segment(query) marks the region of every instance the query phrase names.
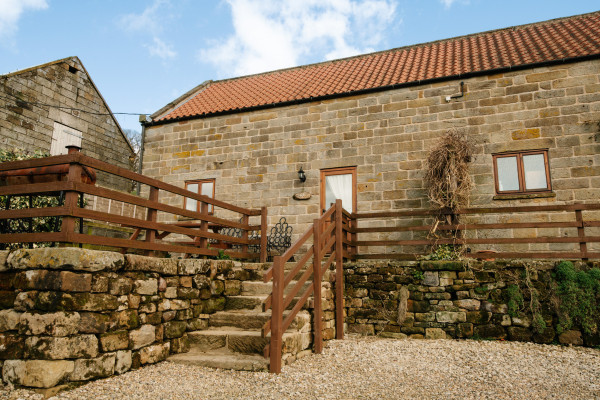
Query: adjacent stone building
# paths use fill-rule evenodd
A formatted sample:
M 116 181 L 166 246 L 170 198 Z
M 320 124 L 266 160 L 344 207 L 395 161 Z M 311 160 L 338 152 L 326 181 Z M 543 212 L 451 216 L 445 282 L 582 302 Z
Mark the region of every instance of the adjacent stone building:
M 7 149 L 17 148 L 47 151 L 52 155 L 66 154 L 65 145 L 76 145 L 81 147 L 84 154 L 124 168 L 130 168 L 135 155 L 132 147 L 105 101 L 80 60 L 76 56 L 63 59 L 0 76 L 0 148 Z M 130 190 L 130 182 L 103 175 L 99 175 L 99 184 L 121 190 Z
M 207 81 L 155 113 L 147 126 L 142 173 L 246 207 L 268 206 L 271 225 L 284 215 L 295 228 L 295 235 L 301 234 L 332 200 L 340 197 L 348 210 L 362 212 L 425 208 L 429 206 L 423 180 L 428 152 L 449 129 L 455 129 L 473 139 L 477 149 L 470 168 L 475 184 L 471 197 L 472 206 L 590 202 L 597 202 L 600 194 L 600 12 L 492 31 L 305 66 L 219 81 Z M 183 198 L 163 198 L 174 205 L 183 206 Z M 304 183 L 298 178 L 300 168 L 307 175 Z

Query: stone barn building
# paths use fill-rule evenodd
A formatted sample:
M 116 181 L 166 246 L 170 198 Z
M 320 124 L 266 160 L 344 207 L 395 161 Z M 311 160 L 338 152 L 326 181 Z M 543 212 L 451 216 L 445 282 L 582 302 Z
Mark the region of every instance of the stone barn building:
M 346 209 L 360 213 L 429 207 L 423 178 L 429 151 L 451 128 L 470 137 L 477 146 L 469 167 L 475 184 L 469 201 L 472 206 L 496 206 L 597 202 L 600 197 L 600 12 L 469 35 L 326 62 L 218 81 L 206 81 L 155 113 L 146 127 L 143 174 L 245 207 L 268 206 L 270 225 L 284 215 L 293 226 L 296 239 L 334 198 L 341 198 Z M 175 197 L 162 199 L 174 205 L 183 206 L 184 199 Z M 300 169 L 306 174 L 304 183 L 298 178 Z
M 0 148 L 9 149 L 17 148 L 46 151 L 51 155 L 66 154 L 65 145 L 78 145 L 84 154 L 130 170 L 135 155 L 133 149 L 107 104 L 81 62 L 76 56 L 63 59 L 0 76 Z M 99 175 L 99 184 L 121 190 L 129 190 L 130 186 L 129 182 L 104 175 Z

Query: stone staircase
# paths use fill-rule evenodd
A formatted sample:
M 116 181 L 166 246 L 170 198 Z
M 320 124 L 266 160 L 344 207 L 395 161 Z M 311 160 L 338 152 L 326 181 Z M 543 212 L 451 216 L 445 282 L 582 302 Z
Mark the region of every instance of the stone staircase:
M 242 289 L 239 296 L 227 296 L 224 311 L 220 311 L 210 315 L 207 329 L 188 332 L 190 350 L 186 353 L 175 354 L 169 357 L 168 361 L 184 364 L 226 369 L 257 371 L 268 370 L 269 360 L 263 356 L 263 350 L 270 342 L 270 335 L 265 338 L 261 337 L 261 328 L 270 317 L 272 311 L 263 312 L 262 307 L 263 302 L 272 291 L 272 282 L 264 283 L 261 278 L 264 273 L 271 265 L 266 263 L 258 273 L 253 274 L 254 280 L 242 281 Z M 311 315 L 306 309 L 302 309 L 297 315 L 287 331 L 283 335 L 282 360 L 284 364 L 311 352 L 312 339 L 311 326 Z M 293 267 L 292 262 L 285 265 L 286 272 Z M 292 280 L 286 291 L 291 289 L 296 282 Z M 288 310 L 296 303 L 295 298 Z M 289 313 L 285 311 L 284 318 Z M 305 292 L 303 287 L 300 293 Z

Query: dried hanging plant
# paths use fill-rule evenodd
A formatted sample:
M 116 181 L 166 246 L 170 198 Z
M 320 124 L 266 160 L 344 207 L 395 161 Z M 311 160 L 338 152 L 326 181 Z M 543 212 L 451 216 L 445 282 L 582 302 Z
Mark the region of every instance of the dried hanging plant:
M 454 130 L 450 130 L 441 139 L 437 146 L 432 149 L 427 160 L 427 169 L 425 179 L 427 185 L 429 200 L 435 208 L 442 209 L 456 210 L 461 207 L 468 205 L 469 197 L 472 186 L 472 180 L 468 169 L 474 150 L 474 144 L 466 135 L 460 134 Z

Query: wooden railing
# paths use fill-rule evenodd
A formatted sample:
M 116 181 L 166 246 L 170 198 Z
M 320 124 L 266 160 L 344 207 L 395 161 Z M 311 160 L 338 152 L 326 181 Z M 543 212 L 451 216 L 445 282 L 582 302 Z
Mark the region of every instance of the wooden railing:
M 413 247 L 420 246 L 429 250 L 431 245 L 462 245 L 479 249 L 463 255 L 474 258 L 529 258 L 586 259 L 600 258 L 599 246 L 592 250 L 588 250 L 588 244 L 600 242 L 600 204 L 571 204 L 569 205 L 553 205 L 477 208 L 465 208 L 445 215 L 459 215 L 461 223 L 437 225 L 435 231 L 441 234 L 436 238 L 431 234 L 433 217 L 437 213 L 430 210 L 422 210 L 369 213 L 352 213 L 348 236 L 343 239 L 347 248 L 348 259 L 415 259 L 427 252 L 402 251 L 402 247 Z M 401 239 L 364 239 L 362 235 L 375 234 L 389 234 L 397 232 L 409 232 L 416 235 L 420 233 L 421 238 Z M 366 220 L 378 220 L 378 226 L 362 226 Z M 386 249 L 387 251 L 369 251 L 373 247 Z M 585 231 L 596 230 L 591 235 Z M 485 223 L 486 219 L 495 221 Z M 452 233 L 445 235 L 441 232 Z
M 315 219 L 312 226 L 283 255 L 275 257 L 273 266 L 264 273 L 264 282 L 273 281 L 273 290 L 262 305 L 264 310 L 272 309 L 271 318 L 265 323 L 262 329 L 262 336 L 266 338 L 270 332 L 270 343 L 265 349 L 265 356 L 270 358 L 270 371 L 276 373 L 281 372 L 282 340 L 283 334 L 291 324 L 297 314 L 306 303 L 312 293 L 314 300 L 313 329 L 314 353 L 320 353 L 323 347 L 322 334 L 322 313 L 321 284 L 323 275 L 335 261 L 336 269 L 336 338 L 343 339 L 343 239 L 347 232 L 350 214 L 343 210 L 341 200 L 337 200 L 336 204 L 323 214 L 320 219 Z M 312 238 L 312 243 L 307 252 L 297 261 L 289 272 L 285 275 L 285 263 L 294 257 Z M 303 271 L 304 271 L 289 292 L 284 296 L 285 288 Z M 312 275 L 312 283 L 301 295 L 299 292 Z M 291 310 L 284 319 L 284 312 L 292 303 L 295 298 L 299 298 Z
M 265 207 L 259 210 L 240 207 L 180 188 L 95 159 L 74 151 L 69 154 L 44 158 L 0 163 L 0 174 L 9 171 L 30 169 L 26 176 L 33 183 L 11 184 L 6 178 L 2 181 L 5 186 L 0 186 L 0 196 L 56 195 L 63 192 L 64 203 L 55 207 L 0 210 L 0 220 L 27 219 L 42 217 L 62 217 L 60 228 L 57 232 L 34 232 L 16 233 L 0 232 L 0 243 L 27 243 L 48 242 L 95 245 L 126 249 L 139 249 L 150 255 L 157 251 L 214 256 L 219 256 L 219 249 L 209 247 L 209 240 L 223 244 L 228 248 L 235 246 L 240 250 L 224 250 L 231 257 L 242 259 L 258 259 L 262 262 L 266 262 L 267 220 L 267 211 Z M 146 185 L 149 189 L 147 198 L 96 186 L 83 180 L 81 171 L 89 168 Z M 138 218 L 81 208 L 79 202 L 82 195 L 95 196 L 139 207 L 146 210 L 146 218 Z M 135 234 L 129 239 L 122 239 L 84 234 L 75 229 L 78 220 L 81 227 L 85 219 L 134 228 L 137 233 L 144 232 L 143 240 L 139 240 L 139 235 Z M 243 232 L 240 238 L 208 231 L 210 227 L 238 228 Z M 174 206 L 158 200 L 162 191 L 179 196 L 179 206 Z M 42 174 L 51 166 L 67 165 L 66 174 L 51 176 Z M 194 199 L 200 203 L 200 212 L 183 209 L 184 198 Z M 232 219 L 216 217 L 220 210 L 238 215 Z M 188 239 L 169 241 L 164 239 L 172 233 Z M 248 246 L 260 246 L 260 253 L 248 252 Z M 260 231 L 260 239 L 249 239 L 249 233 Z M 250 224 L 250 217 L 260 218 L 259 223 L 255 225 Z M 181 221 L 181 217 L 200 222 Z M 214 208 L 216 214 L 209 213 L 209 207 Z

